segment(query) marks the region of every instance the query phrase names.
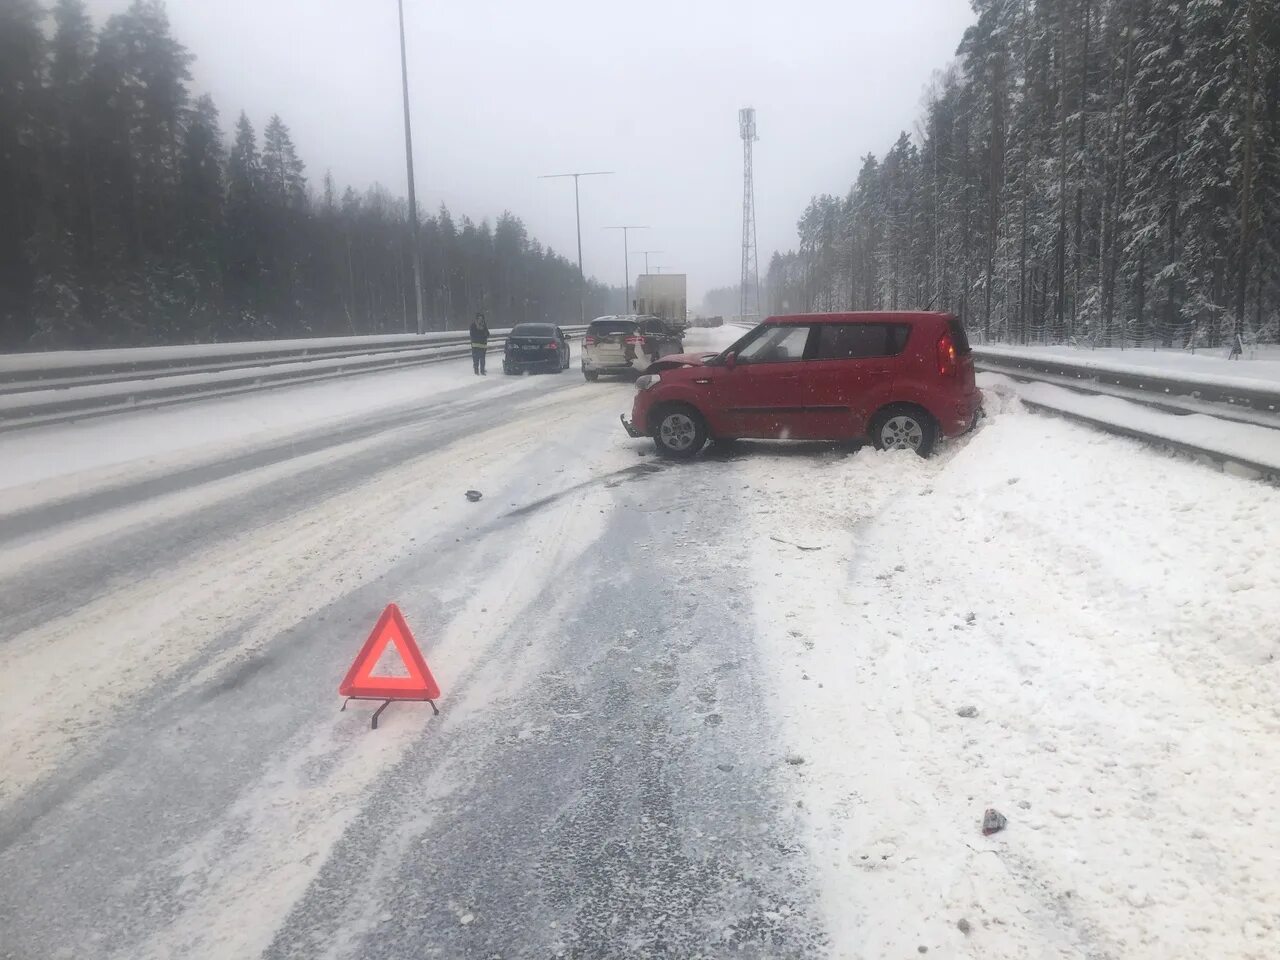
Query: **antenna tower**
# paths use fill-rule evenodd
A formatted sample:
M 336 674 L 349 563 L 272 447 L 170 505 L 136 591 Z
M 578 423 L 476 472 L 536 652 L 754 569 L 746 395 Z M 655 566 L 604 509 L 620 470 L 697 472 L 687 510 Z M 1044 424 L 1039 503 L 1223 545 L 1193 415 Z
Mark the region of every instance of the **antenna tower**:
M 760 302 L 759 278 L 753 174 L 753 144 L 758 138 L 756 132 L 755 108 L 747 107 L 739 110 L 740 135 L 743 142 L 743 214 L 740 295 L 740 316 L 760 318 Z

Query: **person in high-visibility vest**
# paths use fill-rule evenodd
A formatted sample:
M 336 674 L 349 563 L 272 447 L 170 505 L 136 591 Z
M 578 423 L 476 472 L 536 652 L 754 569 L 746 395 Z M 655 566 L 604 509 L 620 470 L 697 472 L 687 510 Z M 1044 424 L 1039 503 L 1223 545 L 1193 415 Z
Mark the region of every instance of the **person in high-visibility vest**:
M 476 375 L 486 375 L 485 363 L 489 334 L 489 329 L 483 312 L 476 312 L 474 321 L 470 327 L 470 341 L 473 363 L 473 370 Z

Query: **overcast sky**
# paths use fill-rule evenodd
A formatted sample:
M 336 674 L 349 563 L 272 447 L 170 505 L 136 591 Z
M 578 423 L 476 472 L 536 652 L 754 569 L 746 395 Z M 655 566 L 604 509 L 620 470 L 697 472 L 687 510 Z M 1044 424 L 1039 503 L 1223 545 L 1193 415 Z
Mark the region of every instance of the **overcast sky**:
M 914 131 L 924 87 L 934 71 L 948 63 L 973 16 L 967 0 L 654 0 L 625 4 L 606 0 L 405 0 L 418 196 L 424 210 L 445 202 L 456 217 L 493 218 L 506 208 L 522 217 L 532 234 L 572 259 L 576 254 L 571 181 L 537 180 L 538 174 L 575 170 L 614 170 L 617 175 L 581 181 L 584 260 L 587 272 L 619 286 L 623 279 L 622 237 L 602 228 L 623 222 L 651 226 L 632 235 L 633 250 L 661 250 L 649 260 L 667 272 L 687 272 L 692 306 L 707 288 L 735 283 L 740 269 L 742 163 L 736 110 L 754 105 L 758 116 L 755 175 L 761 269 L 773 250 L 795 246 L 795 221 L 811 194 L 846 191 L 865 152 L 884 153 L 900 130 Z M 313 185 L 330 169 L 338 183 L 363 188 L 377 181 L 403 196 L 405 179 L 395 0 L 167 0 L 174 33 L 195 55 L 193 89 L 213 94 L 228 135 L 241 108 L 259 131 L 274 111 L 290 126 Z M 128 0 L 88 0 L 99 20 L 128 6 Z M 644 267 L 642 256 L 632 258 L 631 276 Z

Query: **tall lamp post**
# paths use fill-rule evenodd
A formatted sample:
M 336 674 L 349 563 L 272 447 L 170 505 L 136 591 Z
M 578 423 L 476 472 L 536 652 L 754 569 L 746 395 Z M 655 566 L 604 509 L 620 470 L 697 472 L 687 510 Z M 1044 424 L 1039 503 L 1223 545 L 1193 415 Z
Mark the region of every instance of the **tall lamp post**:
M 580 314 L 582 323 L 586 324 L 585 295 L 585 277 L 583 266 L 580 214 L 579 185 L 579 177 L 587 176 L 611 175 L 613 171 L 592 171 L 588 172 L 574 172 L 540 176 L 541 179 L 548 179 L 572 177 L 574 182 L 575 206 L 575 216 L 577 231 L 577 246 L 579 273 Z
M 407 69 L 407 61 L 403 5 L 403 0 L 397 0 L 399 17 L 400 45 L 402 72 L 402 85 L 409 214 L 415 289 L 417 333 L 421 335 L 426 332 L 423 297 L 418 214 L 416 200 Z
M 652 254 L 657 254 L 665 252 L 661 250 L 644 250 L 642 251 L 637 251 L 637 255 L 642 254 L 645 256 L 645 272 L 647 275 L 650 271 L 649 264 L 649 256 Z
M 624 237 L 624 272 L 626 297 L 625 312 L 630 313 L 632 309 L 631 304 L 629 277 L 629 264 L 628 231 L 631 229 L 649 229 L 648 225 L 621 225 L 606 227 L 605 229 L 622 230 Z

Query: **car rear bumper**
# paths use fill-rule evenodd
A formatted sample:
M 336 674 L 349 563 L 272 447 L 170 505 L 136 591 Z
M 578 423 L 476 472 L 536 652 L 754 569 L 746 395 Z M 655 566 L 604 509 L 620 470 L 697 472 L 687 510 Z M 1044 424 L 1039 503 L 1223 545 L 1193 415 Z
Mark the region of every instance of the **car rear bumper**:
M 537 370 L 541 369 L 550 370 L 560 369 L 562 366 L 561 357 L 557 354 L 549 358 L 528 359 L 504 357 L 504 366 L 514 370 Z
M 975 428 L 983 413 L 981 404 L 982 398 L 980 391 L 976 391 L 970 396 L 964 397 L 949 404 L 947 415 L 943 417 L 941 425 L 943 434 L 948 437 L 954 437 L 964 435 Z
M 582 368 L 587 371 L 606 374 L 611 373 L 639 372 L 649 365 L 648 357 L 642 358 L 638 357 L 629 361 L 603 363 L 590 361 L 585 359 L 582 362 Z

